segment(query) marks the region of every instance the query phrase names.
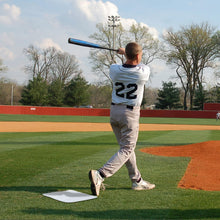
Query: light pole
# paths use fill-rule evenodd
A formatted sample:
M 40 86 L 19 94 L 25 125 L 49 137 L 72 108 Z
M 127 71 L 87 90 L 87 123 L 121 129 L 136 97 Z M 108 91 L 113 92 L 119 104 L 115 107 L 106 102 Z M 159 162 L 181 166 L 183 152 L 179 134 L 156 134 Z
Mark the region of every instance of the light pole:
M 115 27 L 120 26 L 115 23 L 120 21 L 120 16 L 115 16 L 111 15 L 113 16 L 108 16 L 108 21 L 111 23 L 107 25 L 109 26 L 107 27 L 112 27 L 113 29 L 113 49 L 115 49 Z
M 14 87 L 12 83 L 11 92 L 11 106 L 13 106 L 13 102 L 14 94 Z

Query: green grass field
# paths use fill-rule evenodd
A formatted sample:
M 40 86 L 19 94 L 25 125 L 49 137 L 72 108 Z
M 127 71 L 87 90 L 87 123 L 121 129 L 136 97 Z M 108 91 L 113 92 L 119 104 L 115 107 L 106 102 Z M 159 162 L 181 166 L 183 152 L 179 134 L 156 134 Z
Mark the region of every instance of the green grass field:
M 51 116 L 31 115 L 1 115 L 0 113 L 0 121 L 40 121 L 61 122 L 89 122 L 108 123 L 109 121 L 109 117 L 100 116 Z M 216 122 L 216 118 L 210 119 L 189 118 L 163 118 L 145 117 L 141 117 L 140 119 L 140 123 L 157 124 L 180 124 L 209 125 L 220 125 L 220 121 Z
M 163 157 L 150 155 L 139 151 L 142 147 L 179 145 L 188 144 L 212 140 L 220 140 L 220 131 L 151 131 L 149 132 L 140 132 L 136 152 L 139 169 L 145 179 L 156 184 L 156 188 L 151 191 L 143 191 L 137 192 L 130 189 L 131 185 L 125 166 L 111 178 L 106 179 L 107 189 L 101 193 L 98 199 L 76 203 L 66 204 L 42 196 L 42 193 L 71 189 L 90 194 L 90 184 L 87 171 L 101 167 L 118 149 L 115 138 L 112 132 L 56 132 L 34 133 L 0 133 L 0 219 L 97 219 L 220 219 L 220 192 L 212 192 L 197 190 L 189 190 L 177 188 L 177 184 L 184 174 L 190 159 L 182 157 Z M 108 117 L 30 116 L 20 116 L 0 115 L 0 121 L 73 121 L 108 122 Z M 219 125 L 214 119 L 175 119 L 141 118 L 141 123 L 166 123 L 177 124 L 187 123 Z

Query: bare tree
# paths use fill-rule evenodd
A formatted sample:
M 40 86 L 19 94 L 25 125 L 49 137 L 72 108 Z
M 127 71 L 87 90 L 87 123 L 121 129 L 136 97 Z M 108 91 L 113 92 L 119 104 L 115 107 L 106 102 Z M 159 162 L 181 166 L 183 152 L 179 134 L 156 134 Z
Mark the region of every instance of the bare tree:
M 147 64 L 151 63 L 154 59 L 158 58 L 158 57 L 160 50 L 160 46 L 159 41 L 156 37 L 155 39 L 150 32 L 148 27 L 140 24 L 133 24 L 127 33 L 124 33 L 128 35 L 128 37 L 126 43 L 133 41 L 137 42 L 138 43 L 142 46 L 143 53 L 142 62 L 147 65 Z
M 143 50 L 143 63 L 148 64 L 152 62 L 156 57 L 159 52 L 159 43 L 158 39 L 154 39 L 152 35 L 150 34 L 149 29 L 145 26 L 138 24 L 137 25 L 133 24 L 129 30 L 125 30 L 121 23 L 115 30 L 115 48 L 125 47 L 127 43 L 134 41 L 138 43 L 142 46 Z M 119 63 L 124 63 L 124 57 L 117 54 L 115 52 L 102 50 L 92 50 L 90 53 L 90 58 L 92 66 L 92 69 L 94 72 L 104 74 L 110 81 L 108 74 L 109 69 L 110 65 L 116 62 Z M 112 31 L 107 24 L 103 24 L 99 23 L 101 24 L 97 24 L 97 32 L 89 36 L 97 43 L 104 46 L 109 47 L 109 48 L 113 46 L 113 35 Z
M 79 69 L 79 65 L 77 59 L 76 61 L 76 57 L 65 52 L 57 52 L 53 63 L 51 66 L 51 79 L 52 81 L 56 80 L 60 80 L 63 84 L 65 84 L 70 81 L 73 77 L 74 76 L 82 73 L 83 72 Z
M 8 68 L 7 67 L 3 65 L 3 62 L 1 58 L 0 61 L 0 74 L 2 72 L 6 72 Z
M 17 83 L 11 80 L 4 78 L 0 78 L 0 105 L 18 105 L 21 97 L 21 91 L 23 87 L 23 86 L 18 85 Z
M 217 57 L 218 52 L 218 48 L 215 29 L 208 24 L 204 23 L 200 25 L 195 25 L 193 24 L 189 27 L 182 27 L 180 31 L 175 32 L 171 30 L 164 36 L 164 40 L 167 46 L 167 47 L 164 51 L 164 57 L 169 65 L 174 65 L 176 69 L 176 73 L 181 83 L 185 93 L 184 96 L 184 109 L 187 109 L 187 105 L 186 101 L 188 93 L 190 97 L 190 109 L 194 108 L 193 107 L 193 99 L 196 87 L 198 86 L 201 90 L 203 85 L 204 79 L 204 70 L 207 68 L 213 68 L 213 64 Z
M 98 108 L 108 108 L 110 107 L 111 99 L 111 86 L 109 84 L 101 83 L 99 82 L 94 85 L 90 85 L 89 89 L 90 97 L 90 103 L 91 103 L 93 107 Z
M 98 74 L 104 74 L 105 77 L 111 82 L 111 81 L 108 75 L 108 70 L 111 64 L 115 63 L 116 61 L 123 62 L 123 58 L 122 56 L 118 56 L 115 52 L 111 51 L 103 50 L 93 50 L 93 48 L 90 52 L 90 58 L 93 72 L 94 72 Z M 99 44 L 106 47 L 111 48 L 113 47 L 113 34 L 111 30 L 106 23 L 106 26 L 101 23 L 100 23 L 96 25 L 98 32 L 95 33 L 89 36 Z M 117 48 L 121 47 L 123 39 L 122 33 L 125 31 L 121 25 L 120 26 L 116 28 L 115 32 L 116 40 L 117 38 L 115 47 Z
M 220 58 L 220 31 L 217 31 L 214 37 L 215 43 L 216 41 L 217 46 L 216 48 L 218 52 L 217 56 L 218 60 L 215 64 L 214 74 L 216 82 L 216 85 L 220 84 L 220 60 L 219 62 Z
M 29 59 L 30 63 L 29 65 L 25 66 L 25 70 L 26 72 L 31 74 L 33 78 L 37 77 L 41 77 L 46 80 L 48 79 L 51 65 L 53 64 L 56 54 L 56 49 L 52 47 L 45 49 L 42 50 L 33 46 L 34 45 L 30 45 L 27 49 L 24 49 L 24 53 L 27 57 Z
M 71 55 L 65 52 L 63 52 L 59 51 L 52 47 L 46 49 L 42 49 L 35 47 L 31 45 L 26 49 L 24 49 L 24 52 L 30 62 L 29 65 L 25 66 L 25 70 L 26 72 L 31 74 L 32 78 L 40 77 L 42 78 L 49 83 L 50 83 L 55 80 L 59 80 L 64 84 L 71 80 L 74 76 L 82 72 L 79 68 L 78 62 L 75 57 L 74 55 Z

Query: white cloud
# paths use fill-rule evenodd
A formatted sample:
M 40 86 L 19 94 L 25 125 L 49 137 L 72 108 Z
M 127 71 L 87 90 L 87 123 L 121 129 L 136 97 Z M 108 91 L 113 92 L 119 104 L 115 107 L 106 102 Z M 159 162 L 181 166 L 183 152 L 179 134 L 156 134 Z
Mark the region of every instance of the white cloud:
M 53 47 L 57 49 L 58 50 L 62 51 L 61 46 L 60 48 L 59 44 L 55 43 L 52 39 L 48 38 L 43 39 L 39 44 L 37 41 L 36 45 L 43 49 L 50 48 L 48 47 Z
M 108 19 L 108 16 L 115 15 L 119 15 L 118 9 L 116 5 L 108 1 L 104 2 L 100 0 L 76 0 L 77 5 L 80 10 L 86 17 L 90 22 L 99 23 L 106 23 Z M 120 18 L 120 21 L 125 29 L 129 29 L 131 25 L 136 24 L 138 23 L 135 19 L 125 18 Z M 148 25 L 141 22 L 140 25 L 145 26 L 149 29 L 149 33 L 155 38 L 157 39 L 159 36 L 159 34 L 156 28 L 148 26 Z
M 18 20 L 20 16 L 21 13 L 20 8 L 15 5 L 4 4 L 2 8 L 0 8 L 0 14 L 1 12 L 0 19 L 0 23 L 9 24 L 13 23 L 13 22 Z
M 77 5 L 81 12 L 85 14 L 88 20 L 98 23 L 102 22 L 106 22 L 109 15 L 118 15 L 118 10 L 117 6 L 110 2 L 109 1 L 105 2 L 104 2 L 100 0 L 96 1 L 97 0 L 76 0 Z
M 15 5 L 4 4 L 4 9 L 12 19 L 13 20 L 18 20 L 19 17 L 21 12 L 20 13 L 20 8 Z
M 14 58 L 14 53 L 7 48 L 3 47 L 0 48 L 0 53 L 2 57 L 0 58 L 3 58 L 7 60 L 13 60 Z
M 6 45 L 9 46 L 13 46 L 14 44 L 14 40 L 13 42 L 12 38 L 11 34 L 10 34 L 6 32 L 2 32 L 4 33 L 0 34 L 0 44 Z
M 144 26 L 145 26 L 149 29 L 149 33 L 151 34 L 154 39 L 158 39 L 159 37 L 159 33 L 156 28 L 152 27 L 149 26 L 143 23 L 140 24 Z
M 108 19 L 108 16 L 120 16 L 119 13 L 118 7 L 114 4 L 108 1 L 106 2 L 101 1 L 103 0 L 69 0 L 74 2 L 76 4 L 73 6 L 75 9 L 73 12 L 70 7 L 70 9 L 68 9 L 67 13 L 70 17 L 71 16 L 78 14 L 78 19 L 79 17 L 78 23 L 82 25 L 81 26 L 80 31 L 85 25 L 90 32 L 91 34 L 91 26 L 95 26 L 95 24 L 100 23 L 107 23 Z M 138 23 L 135 19 L 127 18 L 122 18 L 121 16 L 120 21 L 121 23 L 125 29 L 129 29 L 133 24 L 138 24 Z M 156 28 L 148 26 L 148 25 L 142 22 L 141 21 L 141 26 L 145 26 L 149 29 L 149 33 L 153 36 L 153 38 L 157 39 L 159 38 L 159 34 Z M 80 14 L 84 16 L 83 17 L 79 16 L 80 15 L 76 12 L 78 11 L 75 7 L 79 8 Z M 90 24 L 87 23 L 90 22 Z
M 137 24 L 137 23 L 135 19 L 129 19 L 121 18 L 120 21 L 122 25 L 125 29 L 129 29 L 133 24 Z

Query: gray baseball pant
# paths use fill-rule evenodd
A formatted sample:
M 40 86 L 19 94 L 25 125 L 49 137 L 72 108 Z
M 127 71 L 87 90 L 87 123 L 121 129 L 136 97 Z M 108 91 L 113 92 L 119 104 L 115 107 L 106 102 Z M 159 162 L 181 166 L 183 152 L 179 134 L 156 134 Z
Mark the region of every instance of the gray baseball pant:
M 120 147 L 119 151 L 113 155 L 109 161 L 101 168 L 98 170 L 106 177 L 110 177 L 115 173 L 125 164 L 128 170 L 129 176 L 132 182 L 134 182 L 140 179 L 141 175 L 137 167 L 136 160 L 135 149 L 139 131 L 139 127 L 140 107 L 134 106 L 133 110 L 126 107 L 126 105 L 119 104 L 117 105 L 111 105 L 110 122 L 113 130 L 117 139 L 118 143 Z

